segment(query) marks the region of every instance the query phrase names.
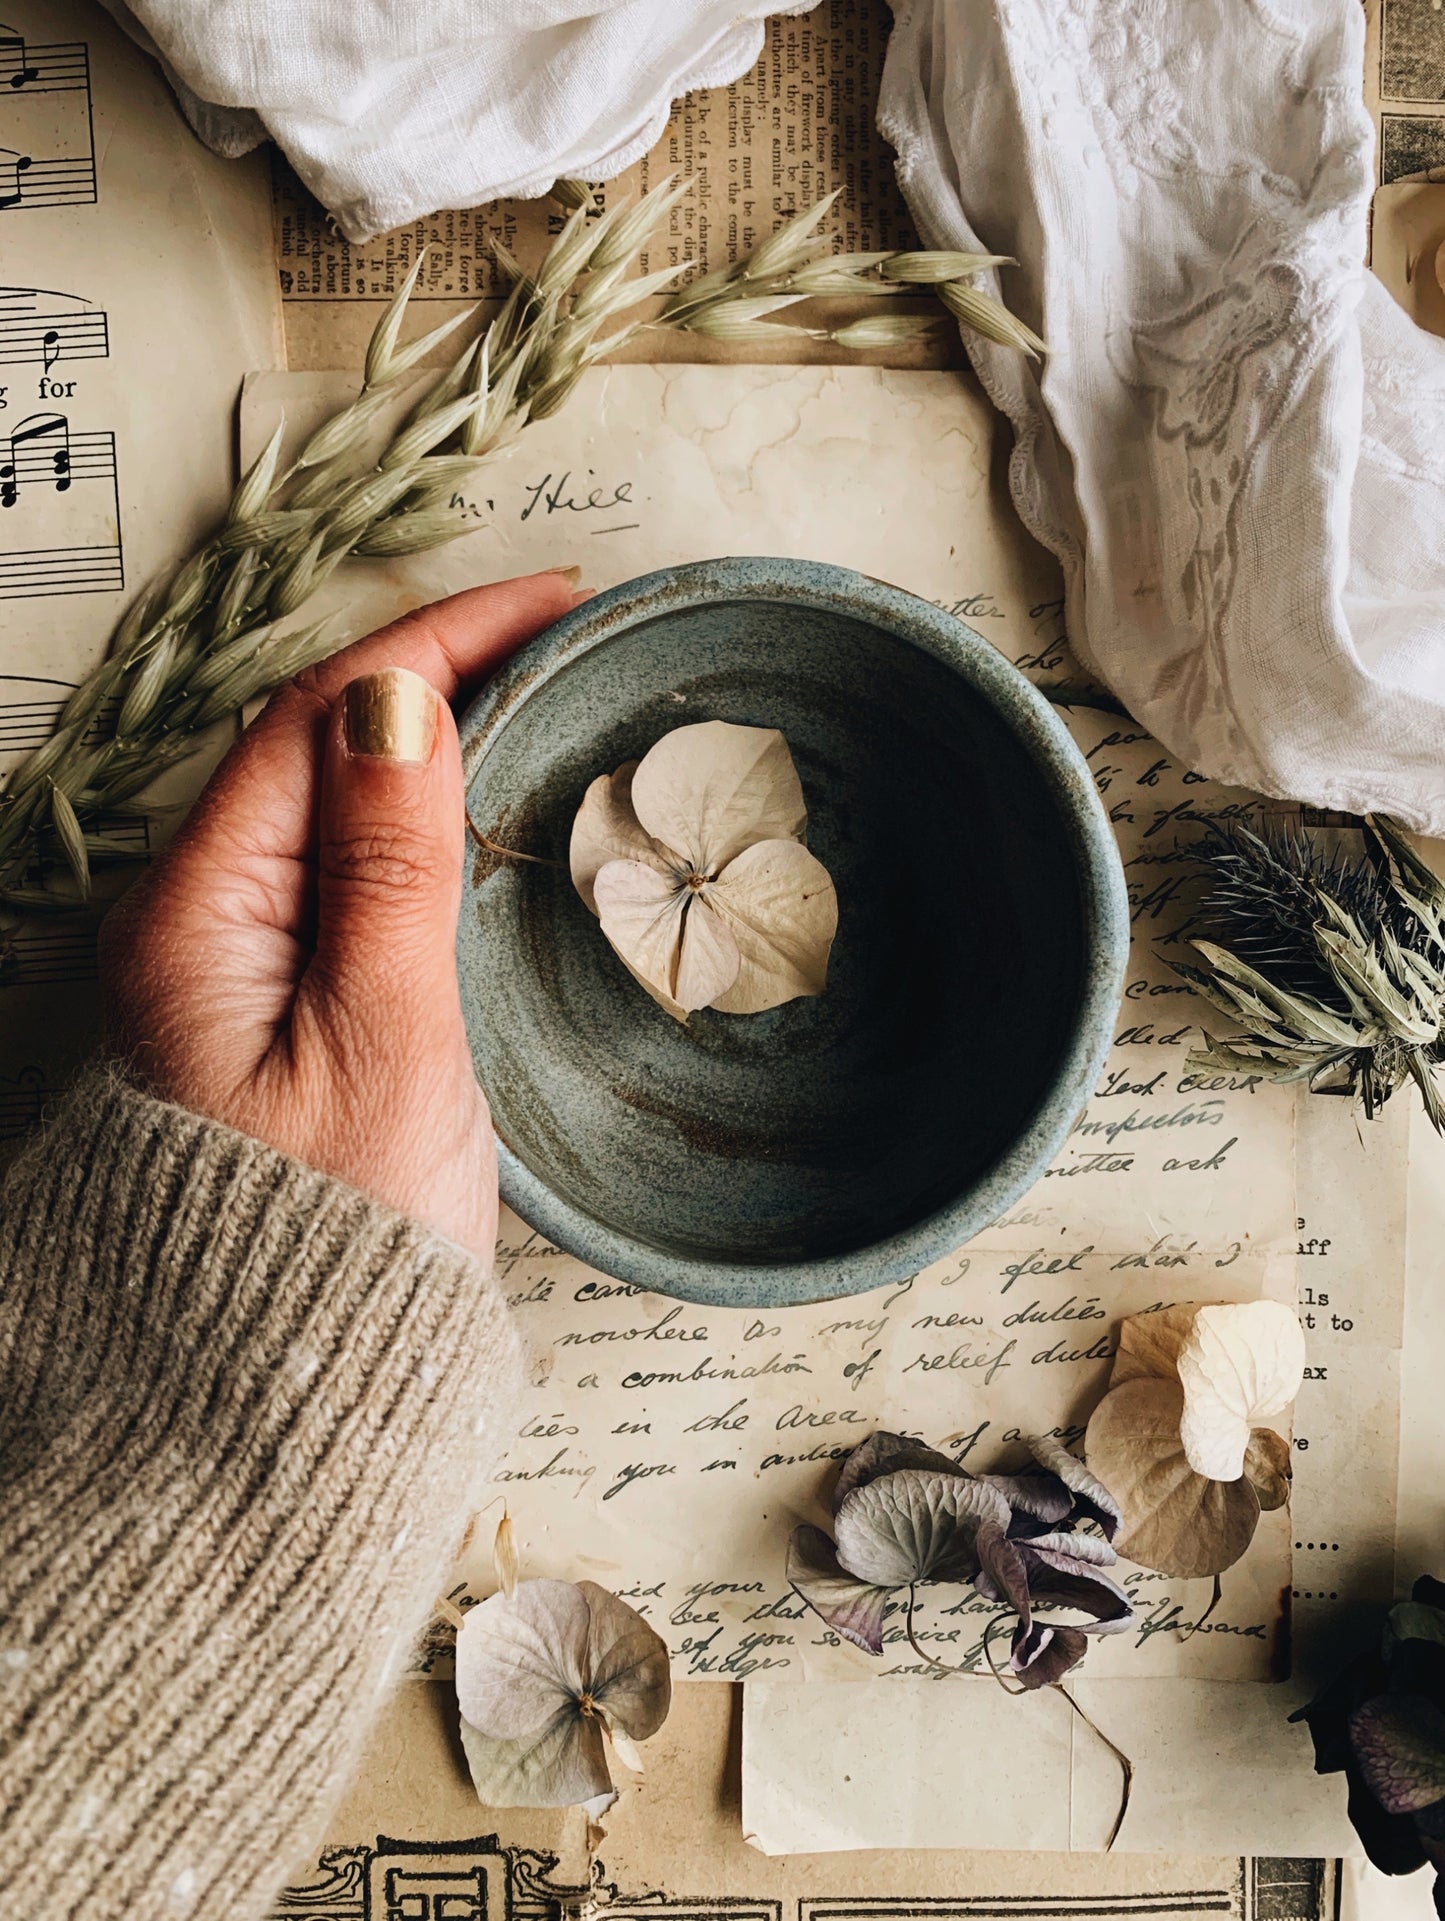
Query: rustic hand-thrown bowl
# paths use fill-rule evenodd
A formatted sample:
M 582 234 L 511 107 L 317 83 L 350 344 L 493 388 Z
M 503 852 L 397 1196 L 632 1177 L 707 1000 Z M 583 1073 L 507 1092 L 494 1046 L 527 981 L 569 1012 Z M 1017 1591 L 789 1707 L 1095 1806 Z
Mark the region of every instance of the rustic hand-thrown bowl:
M 685 1299 L 745 1307 L 777 1306 L 864 1290 L 913 1275 L 995 1220 L 1046 1168 L 1090 1090 L 1111 1037 L 1127 946 L 1128 913 L 1117 849 L 1085 764 L 1049 704 L 975 632 L 930 604 L 846 570 L 780 559 L 732 559 L 665 570 L 601 594 L 558 623 L 496 678 L 463 719 L 462 738 L 471 823 L 494 844 L 563 865 L 507 860 L 470 843 L 459 939 L 462 996 L 475 1062 L 498 1128 L 502 1195 L 522 1218 L 564 1250 L 610 1275 Z M 632 980 L 574 890 L 565 865 L 572 821 L 587 785 L 682 724 L 715 718 L 782 729 L 809 808 L 808 843 L 834 876 L 841 911 L 826 993 L 757 1016 L 700 1012 L 678 1024 Z

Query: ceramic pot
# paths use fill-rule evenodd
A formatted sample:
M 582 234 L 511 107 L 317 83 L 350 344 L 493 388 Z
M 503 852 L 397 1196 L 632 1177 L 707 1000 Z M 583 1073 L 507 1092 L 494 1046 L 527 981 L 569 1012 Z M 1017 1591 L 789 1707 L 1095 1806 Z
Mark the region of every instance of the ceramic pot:
M 1119 854 L 1087 767 L 1050 704 L 977 633 L 928 602 L 843 569 L 782 559 L 738 558 L 667 569 L 600 594 L 553 627 L 488 685 L 461 724 L 469 811 L 475 831 L 497 845 L 559 865 L 507 860 L 470 841 L 458 946 L 464 1009 L 478 1074 L 496 1118 L 503 1199 L 551 1242 L 606 1274 L 686 1300 L 768 1308 L 894 1284 L 949 1253 L 996 1219 L 1045 1171 L 1091 1091 L 1113 1033 L 1128 945 L 1128 911 Z M 680 725 L 712 718 L 782 730 L 797 766 L 809 812 L 807 841 L 836 882 L 840 919 L 825 993 L 749 1017 L 703 1010 L 677 1023 L 634 982 L 575 891 L 565 865 L 572 822 L 587 785 Z

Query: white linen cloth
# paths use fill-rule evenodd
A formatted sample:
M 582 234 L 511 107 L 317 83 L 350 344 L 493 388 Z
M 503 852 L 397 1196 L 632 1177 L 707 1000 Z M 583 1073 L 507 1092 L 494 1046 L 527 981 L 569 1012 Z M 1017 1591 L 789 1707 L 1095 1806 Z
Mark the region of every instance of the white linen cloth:
M 1063 563 L 1070 633 L 1080 653 L 1142 723 L 1192 769 L 1266 793 L 1354 812 L 1380 809 L 1427 833 L 1445 834 L 1445 343 L 1417 329 L 1364 267 L 1374 136 L 1363 102 L 1364 10 L 1351 0 L 896 0 L 879 123 L 899 152 L 899 178 L 927 243 L 1016 254 L 1003 290 L 1052 347 L 1041 368 L 965 335 L 985 387 L 1016 428 L 1010 483 L 1022 518 Z
M 507 0 L 128 0 L 105 0 L 113 15 L 160 58 L 196 131 L 215 148 L 235 156 L 272 136 L 348 238 L 359 242 L 441 208 L 471 207 L 501 197 L 538 198 L 559 178 L 613 179 L 656 143 L 678 94 L 734 80 L 759 57 L 766 15 L 805 10 L 809 0 Z
M 1170 751 L 1199 771 L 1270 794 L 1356 812 L 1379 808 L 1422 830 L 1445 835 L 1445 344 L 1416 330 L 1364 268 L 1373 132 L 1362 101 L 1364 10 L 1352 0 L 896 0 L 879 114 L 915 217 L 929 244 L 1012 253 L 1003 291 L 1051 343 L 1041 368 L 966 334 L 977 371 L 1017 432 L 1010 479 L 1021 517 L 1063 563 L 1070 633 L 1080 654 Z M 137 0 L 107 2 L 157 45 L 202 135 L 234 152 L 271 133 L 352 239 L 443 207 L 545 192 L 557 176 L 611 177 L 653 143 L 677 92 L 733 78 L 757 57 L 765 12 L 806 10 L 754 0 Z

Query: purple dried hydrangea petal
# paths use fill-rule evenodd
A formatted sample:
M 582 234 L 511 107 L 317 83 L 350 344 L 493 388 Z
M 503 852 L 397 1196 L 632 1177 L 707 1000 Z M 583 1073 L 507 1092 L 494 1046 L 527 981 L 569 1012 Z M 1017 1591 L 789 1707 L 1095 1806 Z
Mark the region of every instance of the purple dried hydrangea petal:
M 848 1494 L 882 1475 L 906 1469 L 916 1469 L 971 1478 L 968 1472 L 947 1456 L 915 1439 L 880 1429 L 851 1451 L 843 1463 L 831 1502 L 835 1516 Z
M 838 1557 L 843 1567 L 861 1581 L 890 1588 L 917 1583 L 973 1579 L 979 1568 L 976 1538 L 979 1527 L 989 1521 L 1005 1532 L 1010 1512 L 1001 1496 L 972 1477 L 903 1468 L 877 1478 L 853 1490 L 840 1506 L 835 1525 Z
M 977 1477 L 1002 1495 L 1016 1514 L 1052 1526 L 1068 1517 L 1073 1507 L 1073 1498 L 1068 1489 L 1058 1477 L 1047 1474 L 1024 1473 L 1016 1475 L 985 1474 Z
M 1082 1660 L 1087 1650 L 1087 1639 L 1081 1630 L 1034 1621 L 1028 1629 L 1021 1628 L 1015 1636 L 1009 1666 L 1025 1688 L 1031 1690 L 1055 1684 Z
M 1412 1814 L 1445 1799 L 1445 1713 L 1421 1695 L 1399 1694 L 1378 1697 L 1357 1708 L 1350 1718 L 1350 1739 L 1362 1776 L 1380 1805 L 1391 1815 Z
M 805 1524 L 794 1529 L 789 1542 L 786 1575 L 797 1592 L 832 1630 L 870 1654 L 881 1655 L 884 1614 L 891 1589 L 860 1581 L 841 1567 L 833 1541 L 817 1527 Z
M 1050 1551 L 1036 1553 L 1030 1545 L 1020 1547 L 1029 1573 L 1030 1592 L 1035 1607 L 1068 1606 L 1094 1618 L 1077 1626 L 1084 1634 L 1110 1634 L 1128 1630 L 1135 1620 L 1132 1596 L 1088 1562 Z
M 1009 1604 L 1019 1616 L 1023 1626 L 1027 1627 L 1032 1619 L 1028 1570 L 1019 1549 L 996 1523 L 986 1522 L 979 1527 L 976 1538 L 980 1567 L 972 1582 L 976 1591 L 985 1599 Z
M 1046 1472 L 1055 1476 L 1070 1490 L 1078 1515 L 1097 1521 L 1107 1539 L 1112 1540 L 1122 1523 L 1122 1511 L 1109 1489 L 1075 1456 L 1053 1436 L 1035 1436 L 1025 1442 L 1035 1459 Z

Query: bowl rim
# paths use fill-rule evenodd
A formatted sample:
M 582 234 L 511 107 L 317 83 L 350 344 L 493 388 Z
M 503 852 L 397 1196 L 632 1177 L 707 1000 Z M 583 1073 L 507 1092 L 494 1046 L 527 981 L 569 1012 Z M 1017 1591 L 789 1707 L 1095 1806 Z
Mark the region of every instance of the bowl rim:
M 1045 1095 L 1025 1128 L 970 1190 L 912 1225 L 846 1254 L 776 1263 L 724 1262 L 670 1252 L 631 1237 L 553 1193 L 497 1133 L 500 1197 L 531 1227 L 564 1252 L 618 1280 L 701 1305 L 775 1308 L 840 1297 L 906 1281 L 995 1223 L 1045 1172 L 1090 1096 L 1111 1043 L 1129 955 L 1130 915 L 1123 868 L 1112 828 L 1084 757 L 1049 702 L 991 643 L 952 613 L 909 592 L 837 565 L 763 556 L 741 556 L 669 566 L 599 592 L 561 619 L 499 671 L 466 711 L 460 725 L 465 790 L 468 796 L 484 756 L 499 733 L 558 671 L 640 622 L 709 602 L 762 601 L 832 611 L 869 622 L 936 657 L 970 683 L 1023 745 L 1058 804 L 1080 877 L 1084 943 L 1080 994 L 1071 1037 Z M 468 857 L 463 892 L 474 893 Z

